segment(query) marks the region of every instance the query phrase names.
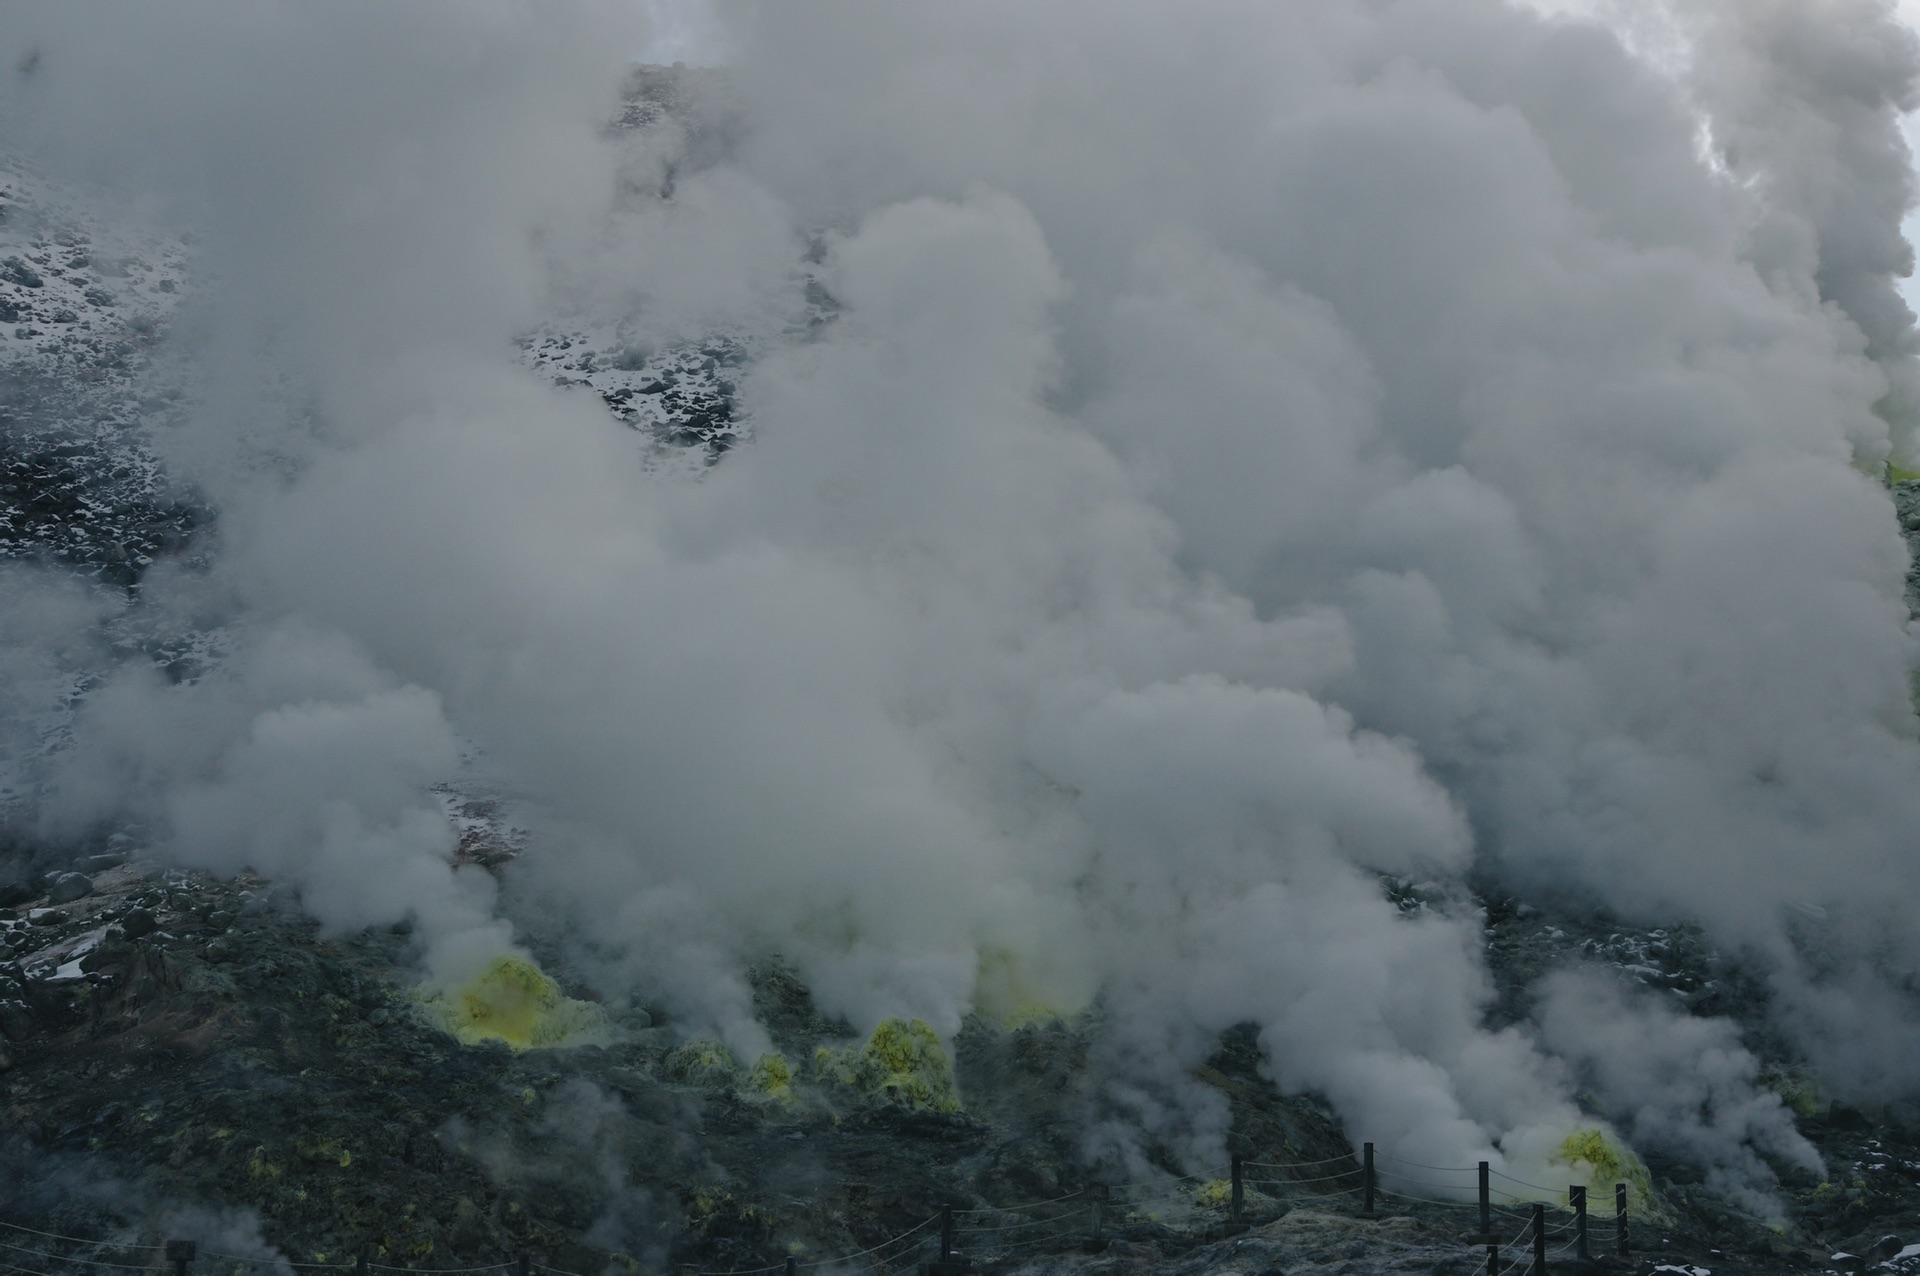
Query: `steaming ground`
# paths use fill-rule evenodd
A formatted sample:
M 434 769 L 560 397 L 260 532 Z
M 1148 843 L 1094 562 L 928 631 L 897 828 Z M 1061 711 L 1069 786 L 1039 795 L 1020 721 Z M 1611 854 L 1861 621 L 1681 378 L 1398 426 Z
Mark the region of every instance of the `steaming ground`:
M 1087 1068 L 1103 1089 L 1078 1155 L 1107 1169 L 1208 1165 L 1228 1146 L 1232 1106 L 1195 1075 L 1228 1032 L 1252 1025 L 1265 1077 L 1413 1161 L 1580 1178 L 1567 1137 L 1599 1127 L 1769 1219 L 1825 1164 L 1781 1094 L 1884 1108 L 1913 1096 L 1919 791 L 1904 543 L 1882 472 L 1913 457 L 1913 322 L 1895 293 L 1911 179 L 1896 115 L 1912 98 L 1915 45 L 1877 4 L 1674 4 L 1655 58 L 1642 32 L 1459 0 L 1257 13 L 1210 6 L 745 7 L 725 74 L 625 68 L 639 35 L 613 7 L 249 8 L 19 14 L 4 34 L 17 148 L 0 294 L 14 310 L 7 594 L 13 836 L 43 860 L 119 831 L 183 866 L 282 882 L 331 934 L 411 924 L 427 979 L 449 989 L 531 944 L 617 1016 L 647 1005 L 750 1065 L 777 1045 L 747 973 L 776 955 L 851 1032 L 918 1018 L 951 1043 L 968 1024 L 1097 1012 Z M 1551 943 L 1489 948 L 1488 909 L 1516 894 L 1593 925 L 1591 962 Z M 506 809 L 526 849 L 496 872 L 465 854 L 440 794 L 449 787 Z M 1679 934 L 1698 956 L 1682 989 L 1643 976 Z M 133 250 L 135 213 L 182 229 Z

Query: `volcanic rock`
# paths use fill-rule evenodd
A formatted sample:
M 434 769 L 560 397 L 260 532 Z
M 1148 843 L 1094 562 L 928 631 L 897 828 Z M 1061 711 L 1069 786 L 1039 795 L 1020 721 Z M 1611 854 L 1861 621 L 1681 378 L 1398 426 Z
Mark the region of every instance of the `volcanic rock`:
M 60 874 L 53 879 L 48 888 L 47 897 L 49 904 L 57 906 L 74 902 L 83 899 L 93 892 L 93 883 L 85 874 L 70 872 Z

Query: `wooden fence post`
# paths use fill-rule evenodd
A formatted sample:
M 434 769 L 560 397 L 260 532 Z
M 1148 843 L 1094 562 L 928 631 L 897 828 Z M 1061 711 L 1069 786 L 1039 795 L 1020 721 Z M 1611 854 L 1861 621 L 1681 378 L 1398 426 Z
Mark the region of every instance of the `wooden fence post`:
M 1244 1220 L 1244 1193 L 1243 1158 L 1237 1154 L 1231 1157 L 1231 1183 L 1229 1219 L 1224 1229 L 1225 1234 L 1230 1236 L 1243 1233 L 1250 1228 Z
M 1575 1256 L 1578 1263 L 1585 1264 L 1590 1261 L 1588 1242 L 1587 1188 L 1583 1185 L 1570 1185 L 1569 1190 L 1569 1200 L 1575 1215 Z
M 1104 1205 L 1110 1198 L 1110 1190 L 1107 1184 L 1091 1184 L 1085 1189 L 1090 1205 L 1090 1229 L 1088 1238 L 1083 1247 L 1086 1252 L 1102 1252 L 1106 1246 L 1104 1235 Z

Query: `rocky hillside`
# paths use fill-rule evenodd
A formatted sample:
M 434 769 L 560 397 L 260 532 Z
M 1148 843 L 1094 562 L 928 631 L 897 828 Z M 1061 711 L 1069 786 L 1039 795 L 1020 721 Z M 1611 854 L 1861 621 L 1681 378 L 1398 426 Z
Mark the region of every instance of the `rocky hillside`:
M 954 1244 L 982 1266 L 1031 1271 L 1477 1271 L 1483 1260 L 1472 1209 L 1420 1201 L 1439 1192 L 1414 1186 L 1381 1195 L 1377 1219 L 1360 1218 L 1356 1153 L 1322 1104 L 1280 1094 L 1260 1076 L 1251 1034 L 1230 1034 L 1197 1076 L 1229 1101 L 1233 1150 L 1250 1162 L 1238 1231 L 1224 1167 L 1195 1178 L 1152 1141 L 1132 1174 L 1085 1157 L 1089 1130 L 1103 1118 L 1099 1015 L 1009 1027 L 974 1019 L 954 1042 L 954 1056 L 899 1048 L 913 1036 L 863 1043 L 815 1012 L 805 987 L 776 962 L 755 969 L 756 1008 L 788 1065 L 748 1067 L 638 1010 L 614 1016 L 598 1044 L 518 1051 L 497 1040 L 464 1046 L 414 990 L 409 935 L 386 931 L 326 937 L 259 878 L 217 882 L 150 863 L 125 841 L 71 868 L 9 887 L 0 982 L 0 1109 L 6 1117 L 0 1220 L 25 1270 L 78 1269 L 84 1259 L 154 1266 L 150 1247 L 186 1234 L 211 1251 L 331 1266 L 363 1255 L 395 1268 L 470 1268 L 528 1255 L 556 1270 L 593 1273 L 614 1264 L 725 1271 L 850 1255 L 912 1233 L 884 1254 L 886 1271 L 932 1256 L 939 1210 L 959 1209 Z M 1659 1212 L 1634 1215 L 1632 1255 L 1741 1272 L 1819 1272 L 1834 1252 L 1896 1254 L 1920 1205 L 1920 1133 L 1895 1114 L 1829 1109 L 1801 1120 L 1829 1162 L 1828 1180 L 1793 1182 L 1790 1224 L 1773 1230 L 1744 1215 L 1676 1164 L 1653 1163 Z M 1634 934 L 1496 899 L 1487 938 L 1509 986 L 1541 963 L 1603 955 L 1657 984 L 1695 993 L 1734 974 L 1682 935 Z M 1499 1198 L 1506 1240 L 1524 1231 L 1525 1188 Z M 1094 1249 L 1089 1189 L 1110 1184 Z M 1570 1244 L 1565 1211 L 1554 1210 L 1555 1248 Z M 1610 1220 L 1596 1219 L 1594 1250 L 1611 1249 Z M 1429 1170 L 1437 1184 L 1472 1182 Z

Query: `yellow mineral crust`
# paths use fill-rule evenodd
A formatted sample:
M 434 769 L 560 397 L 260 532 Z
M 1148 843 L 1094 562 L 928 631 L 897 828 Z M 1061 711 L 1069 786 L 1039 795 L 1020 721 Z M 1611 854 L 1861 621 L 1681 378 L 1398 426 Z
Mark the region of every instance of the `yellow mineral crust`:
M 865 1044 L 838 1049 L 823 1047 L 815 1052 L 815 1072 L 821 1079 L 839 1082 L 865 1094 L 936 1112 L 957 1112 L 961 1106 L 955 1085 L 951 1061 L 931 1026 L 919 1019 L 888 1018 L 877 1026 Z
M 792 1069 L 787 1059 L 779 1053 L 766 1053 L 761 1056 L 749 1073 L 748 1080 L 754 1091 L 781 1103 L 792 1104 L 797 1100 L 792 1088 Z
M 556 983 L 525 955 L 503 954 L 492 959 L 471 980 L 451 989 L 433 988 L 423 991 L 422 1001 L 444 1029 L 468 1046 L 495 1039 L 516 1050 L 560 1047 L 601 1042 L 606 1039 L 607 1025 L 603 1012 L 594 1004 L 565 997 Z
M 988 946 L 980 949 L 975 986 L 975 1010 L 1010 1031 L 1030 1024 L 1069 1020 L 1084 1010 L 1086 998 L 1061 985 L 1046 972 L 1036 970 L 1033 961 L 1006 947 Z
M 1586 1180 L 1590 1192 L 1604 1195 L 1606 1206 L 1596 1199 L 1591 1208 L 1601 1209 L 1609 1207 L 1615 1183 L 1627 1183 L 1629 1190 L 1629 1208 L 1643 1212 L 1652 1210 L 1655 1204 L 1649 1172 L 1633 1152 L 1599 1128 L 1576 1129 L 1563 1141 L 1553 1158 L 1555 1162 L 1564 1164 Z

